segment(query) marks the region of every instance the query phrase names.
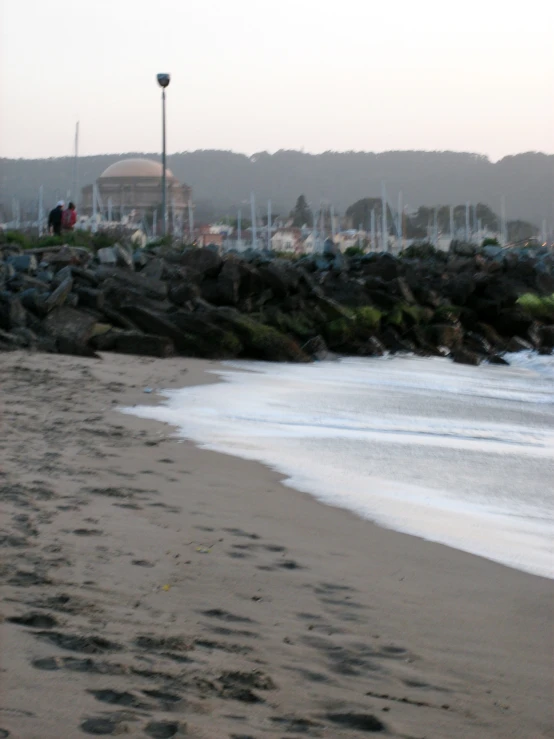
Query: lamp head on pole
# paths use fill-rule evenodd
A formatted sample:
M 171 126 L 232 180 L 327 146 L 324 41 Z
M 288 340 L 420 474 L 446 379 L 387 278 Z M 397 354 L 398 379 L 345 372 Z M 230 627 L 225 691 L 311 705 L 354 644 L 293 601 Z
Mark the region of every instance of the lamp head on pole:
M 170 80 L 170 74 L 162 73 L 158 74 L 157 75 L 157 81 L 159 85 L 163 88 L 167 88 L 169 86 Z

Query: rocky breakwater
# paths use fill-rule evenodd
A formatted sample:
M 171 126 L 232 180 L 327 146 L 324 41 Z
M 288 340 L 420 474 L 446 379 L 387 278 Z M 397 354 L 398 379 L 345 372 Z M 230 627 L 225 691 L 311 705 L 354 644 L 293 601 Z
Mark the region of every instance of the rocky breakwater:
M 504 250 L 494 246 L 480 249 L 456 243 L 448 254 L 427 249 L 409 250 L 398 259 L 388 254 L 371 254 L 349 258 L 342 255 L 314 255 L 291 261 L 261 253 L 229 254 L 222 256 L 209 248 L 170 249 L 166 247 L 135 251 L 119 244 L 94 253 L 70 247 L 21 251 L 7 244 L 0 248 L 0 351 L 21 348 L 81 355 L 95 355 L 99 350 L 160 357 L 176 354 L 219 359 L 240 357 L 259 360 L 303 362 L 336 354 L 364 356 L 380 355 L 388 351 L 452 357 L 454 361 L 478 365 L 483 360 L 502 363 L 504 352 L 531 349 L 550 354 L 554 345 L 554 254 L 544 249 Z

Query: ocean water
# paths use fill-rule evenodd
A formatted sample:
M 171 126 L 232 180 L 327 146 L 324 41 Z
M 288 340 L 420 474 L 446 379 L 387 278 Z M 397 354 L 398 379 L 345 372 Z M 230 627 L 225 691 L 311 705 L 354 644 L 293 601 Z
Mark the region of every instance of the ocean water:
M 553 527 L 554 511 L 554 357 L 516 354 L 510 356 L 511 367 L 483 365 L 479 368 L 453 364 L 448 359 L 407 357 L 355 358 L 304 365 L 233 362 L 216 371 L 219 383 L 165 392 L 163 405 L 124 409 L 129 413 L 174 424 L 179 434 L 207 448 L 262 462 L 286 475 L 286 483 L 330 505 L 346 508 L 380 525 L 435 541 L 543 576 L 554 577 Z

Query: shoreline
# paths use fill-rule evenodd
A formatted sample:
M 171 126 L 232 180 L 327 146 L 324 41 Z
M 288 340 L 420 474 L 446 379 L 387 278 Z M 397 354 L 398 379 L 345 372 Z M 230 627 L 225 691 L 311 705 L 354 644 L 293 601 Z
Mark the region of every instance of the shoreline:
M 258 399 L 254 406 L 247 406 L 246 417 L 251 421 L 251 414 L 257 414 L 258 422 L 263 416 L 264 400 L 259 394 L 258 380 L 263 381 L 267 372 L 276 384 L 284 379 L 280 372 L 273 373 L 267 363 L 244 364 L 240 362 L 225 362 L 212 369 L 201 385 L 219 385 L 223 390 L 215 397 L 212 391 L 185 387 L 182 394 L 174 389 L 159 390 L 157 403 L 140 404 L 137 408 L 122 408 L 122 412 L 147 420 L 159 421 L 168 424 L 174 431 L 176 438 L 187 438 L 202 449 L 254 461 L 277 473 L 281 484 L 310 496 L 320 503 L 352 512 L 359 517 L 382 528 L 433 542 L 537 576 L 554 579 L 550 552 L 535 552 L 533 559 L 528 551 L 522 560 L 516 536 L 524 534 L 521 521 L 516 529 L 511 528 L 511 510 L 490 509 L 490 503 L 462 503 L 455 525 L 452 517 L 441 508 L 441 492 L 425 487 L 421 488 L 405 475 L 400 479 L 372 475 L 371 481 L 379 498 L 379 485 L 392 489 L 393 494 L 399 488 L 413 489 L 415 496 L 439 495 L 434 505 L 427 500 L 423 505 L 405 498 L 401 517 L 375 503 L 368 509 L 348 496 L 339 495 L 339 479 L 329 486 L 323 471 L 316 474 L 298 465 L 301 460 L 288 458 L 286 449 L 276 453 L 254 441 L 254 428 L 250 428 L 251 442 L 241 442 L 231 427 L 226 434 L 214 433 L 210 424 L 205 424 L 206 413 L 196 414 L 194 410 L 197 403 L 217 416 L 222 424 L 230 424 L 229 411 L 233 421 L 243 422 L 243 412 L 228 406 L 226 398 L 250 389 Z M 463 537 L 455 530 L 465 520 L 464 530 L 491 528 L 489 533 L 509 537 L 501 550 L 488 547 L 485 539 Z M 436 362 L 447 363 L 445 358 L 424 359 L 411 357 L 394 358 L 394 364 L 405 362 L 425 364 L 428 373 L 432 371 Z M 270 426 L 274 433 L 280 434 L 280 423 L 296 423 L 297 418 L 286 414 L 276 426 Z M 294 378 L 310 384 L 308 373 L 316 370 L 302 367 Z M 190 402 L 193 410 L 184 429 L 180 415 Z M 382 359 L 367 360 L 377 376 Z M 476 371 L 472 367 L 467 377 L 462 377 L 470 386 Z M 321 459 L 319 466 L 332 473 L 332 468 Z M 320 373 L 324 372 L 329 363 L 318 363 Z M 494 449 L 485 453 L 489 459 L 500 450 Z M 410 507 L 415 517 L 406 516 L 405 506 Z M 478 438 L 474 450 L 480 451 L 481 438 Z M 352 366 L 347 362 L 343 368 L 345 372 Z M 316 373 L 312 378 L 317 384 L 318 378 Z M 247 428 L 242 427 L 242 433 L 249 433 Z M 350 486 L 357 475 L 352 474 Z M 432 518 L 434 526 L 428 525 Z M 304 422 L 303 415 L 298 422 Z
M 550 662 L 545 650 L 552 594 L 551 582 L 453 549 L 381 527 L 282 484 L 283 476 L 257 463 L 202 449 L 169 433 L 167 425 L 121 414 L 116 407 L 158 403 L 157 393 L 143 394 L 144 387 L 179 387 L 213 380 L 205 371 L 218 364 L 199 360 L 156 360 L 110 355 L 98 360 L 53 356 L 46 371 L 43 355 L 8 354 L 0 372 L 5 398 L 3 422 L 15 431 L 2 441 L 6 463 L 1 468 L 8 540 L 3 577 L 4 602 L 1 727 L 19 737 L 79 736 L 103 719 L 110 732 L 144 736 L 163 730 L 199 737 L 307 735 L 329 737 L 366 736 L 372 715 L 394 737 L 548 737 Z M 7 620 L 41 613 L 40 628 Z

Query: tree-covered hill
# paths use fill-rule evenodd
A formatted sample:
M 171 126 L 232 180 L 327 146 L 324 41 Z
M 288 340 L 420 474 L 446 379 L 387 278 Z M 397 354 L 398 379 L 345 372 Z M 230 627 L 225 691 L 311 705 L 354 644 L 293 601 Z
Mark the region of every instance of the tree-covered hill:
M 505 195 L 508 220 L 523 219 L 539 225 L 544 218 L 550 221 L 554 218 L 554 155 L 531 152 L 506 157 L 495 163 L 483 156 L 469 153 L 409 151 L 394 151 L 377 154 L 361 152 L 328 152 L 316 155 L 295 151 L 261 152 L 250 157 L 227 151 L 203 150 L 170 155 L 168 162 L 176 177 L 192 186 L 199 218 L 210 218 L 233 213 L 240 207 L 247 212 L 251 190 L 256 193 L 261 213 L 267 199 L 271 197 L 274 213 L 290 213 L 300 193 L 304 193 L 309 203 L 318 207 L 321 200 L 332 202 L 336 212 L 343 213 L 349 205 L 363 198 L 381 196 L 381 181 L 385 180 L 390 203 L 395 206 L 398 191 L 402 189 L 404 202 L 412 209 L 470 202 L 487 204 L 494 212 L 499 213 L 501 197 Z M 44 186 L 46 208 L 58 197 L 65 197 L 72 180 L 72 158 L 68 157 L 37 160 L 0 159 L 0 201 L 7 217 L 11 217 L 12 197 L 19 199 L 22 211 L 35 208 L 40 184 Z M 157 159 L 157 154 L 126 153 L 84 157 L 79 160 L 79 181 L 81 186 L 92 183 L 106 167 L 122 158 L 142 156 Z

